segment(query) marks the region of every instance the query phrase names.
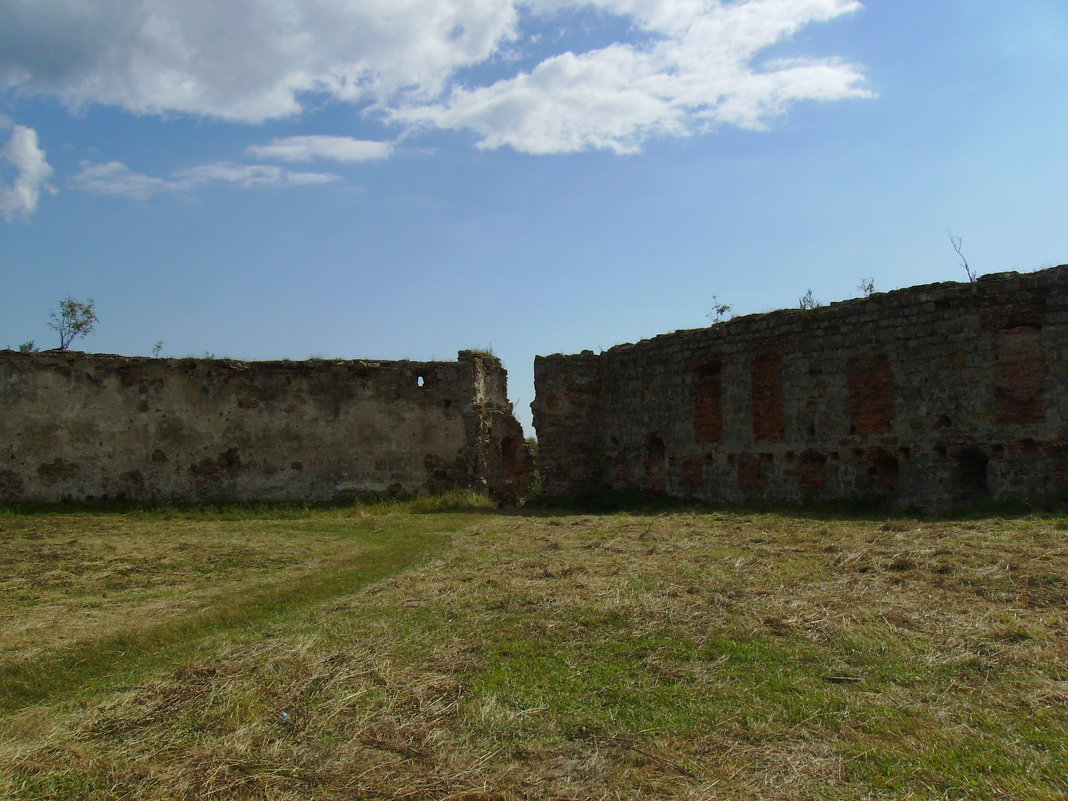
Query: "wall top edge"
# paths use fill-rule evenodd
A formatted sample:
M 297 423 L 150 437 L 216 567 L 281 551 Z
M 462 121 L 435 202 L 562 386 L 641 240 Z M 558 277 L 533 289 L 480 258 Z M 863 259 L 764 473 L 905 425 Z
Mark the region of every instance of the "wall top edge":
M 992 273 L 981 276 L 974 282 L 937 282 L 875 293 L 868 297 L 845 299 L 812 309 L 788 308 L 739 316 L 710 326 L 667 332 L 631 343 L 622 343 L 596 354 L 588 350 L 575 354 L 536 355 L 535 361 L 585 359 L 623 352 L 636 348 L 654 346 L 667 341 L 691 338 L 708 338 L 710 334 L 722 337 L 780 329 L 787 332 L 792 327 L 847 318 L 866 312 L 876 313 L 883 307 L 899 307 L 912 303 L 925 303 L 956 299 L 964 301 L 1023 289 L 1048 288 L 1056 286 L 1068 286 L 1068 263 L 1045 269 L 1024 273 L 1014 271 Z
M 309 359 L 245 360 L 228 358 L 131 356 L 70 350 L 45 350 L 29 353 L 25 353 L 9 349 L 0 349 L 0 360 L 11 361 L 22 361 L 48 365 L 86 361 L 112 366 L 138 365 L 168 367 L 191 367 L 200 365 L 214 367 L 223 367 L 237 370 L 274 369 L 318 369 L 330 367 L 354 368 L 362 370 L 373 369 L 431 369 L 439 367 L 454 367 L 466 362 L 483 361 L 499 365 L 501 360 L 494 355 L 479 351 L 463 350 L 458 353 L 457 359 L 452 361 L 434 360 L 390 360 L 355 358 L 351 359 Z

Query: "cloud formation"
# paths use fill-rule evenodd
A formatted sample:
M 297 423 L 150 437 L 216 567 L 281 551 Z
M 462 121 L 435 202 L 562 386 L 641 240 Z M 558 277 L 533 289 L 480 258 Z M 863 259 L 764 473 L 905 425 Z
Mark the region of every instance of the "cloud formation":
M 300 113 L 312 93 L 359 104 L 402 126 L 473 130 L 481 148 L 511 147 L 529 153 L 557 153 L 602 148 L 624 153 L 637 151 L 650 136 L 685 136 L 724 124 L 759 129 L 798 100 L 826 101 L 868 96 L 859 67 L 831 58 L 758 63 L 760 53 L 814 23 L 827 22 L 860 9 L 859 0 L 303 0 L 299 3 L 270 0 L 87 0 L 79 2 L 8 0 L 0 36 L 0 87 L 57 95 L 72 105 L 106 102 L 136 113 L 183 112 L 251 123 Z M 598 50 L 550 54 L 529 70 L 502 75 L 510 56 L 532 46 L 541 29 L 577 10 L 592 9 L 627 23 L 629 34 Z M 282 139 L 253 154 L 296 161 L 323 158 L 330 147 L 357 161 L 358 146 Z M 457 77 L 473 66 L 499 78 L 470 85 Z
M 201 165 L 174 173 L 169 179 L 134 172 L 121 161 L 104 163 L 83 162 L 80 171 L 73 179 L 76 186 L 90 192 L 136 200 L 145 200 L 161 193 L 190 191 L 208 185 L 228 185 L 245 189 L 265 187 L 302 186 L 330 183 L 341 180 L 339 176 L 329 173 L 295 172 L 272 165 L 246 165 L 224 162 Z
M 9 183 L 2 179 L 8 170 L 0 170 L 0 214 L 8 223 L 18 217 L 28 218 L 36 210 L 41 191 L 55 192 L 48 182 L 53 170 L 47 161 L 45 151 L 39 147 L 37 132 L 32 128 L 14 124 L 11 136 L 0 154 L 0 167 L 8 166 L 14 174 Z M 0 129 L 11 123 L 5 116 L 0 121 Z
M 458 69 L 487 60 L 514 34 L 518 15 L 515 0 L 154 0 L 6 0 L 0 35 L 0 84 L 37 93 L 57 94 L 70 104 L 108 103 L 139 113 L 186 112 L 254 123 L 300 112 L 302 92 L 323 92 L 343 100 L 366 101 L 402 93 L 410 97 L 435 97 Z
M 347 137 L 319 135 L 308 135 L 274 139 L 270 144 L 248 147 L 247 152 L 256 157 L 269 160 L 273 159 L 291 162 L 307 162 L 317 159 L 332 160 L 351 163 L 385 159 L 390 155 L 392 147 L 389 143 L 363 140 Z
M 855 0 L 759 0 L 730 4 L 658 0 L 599 0 L 598 4 L 632 15 L 636 26 L 655 37 L 647 44 L 615 44 L 578 55 L 568 52 L 544 60 L 532 70 L 482 88 L 455 88 L 443 102 L 406 107 L 391 112 L 392 119 L 450 129 L 471 129 L 480 137 L 479 147 L 491 149 L 507 145 L 519 151 L 536 154 L 608 149 L 620 153 L 638 152 L 643 141 L 655 136 L 683 136 L 724 124 L 760 130 L 795 101 L 807 100 L 825 101 L 869 96 L 858 68 L 835 60 L 780 60 L 756 69 L 751 65 L 761 51 L 795 33 L 807 23 L 827 21 L 861 7 Z

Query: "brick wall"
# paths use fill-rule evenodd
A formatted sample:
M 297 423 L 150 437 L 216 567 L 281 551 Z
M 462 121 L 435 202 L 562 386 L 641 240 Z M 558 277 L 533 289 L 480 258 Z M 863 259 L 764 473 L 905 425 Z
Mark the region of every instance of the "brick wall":
M 980 499 L 1045 500 L 1068 496 L 1068 265 L 1029 274 L 1005 273 L 984 277 L 975 283 L 944 283 L 908 288 L 810 310 L 786 310 L 734 319 L 709 328 L 677 332 L 595 354 L 539 356 L 535 362 L 536 396 L 534 407 L 546 492 L 560 494 L 596 487 L 662 488 L 673 495 L 723 501 L 886 498 L 898 505 L 937 509 Z

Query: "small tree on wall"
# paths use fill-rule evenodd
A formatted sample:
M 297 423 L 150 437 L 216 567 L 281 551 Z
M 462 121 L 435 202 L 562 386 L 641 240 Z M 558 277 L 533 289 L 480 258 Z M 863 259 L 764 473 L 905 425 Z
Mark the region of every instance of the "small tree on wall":
M 805 294 L 800 297 L 798 303 L 801 310 L 809 310 L 817 308 L 823 305 L 814 295 L 813 291 L 810 287 Z
M 48 326 L 57 332 L 60 337 L 60 343 L 57 350 L 67 350 L 73 341 L 79 337 L 92 333 L 98 320 L 95 310 L 95 300 L 89 299 L 85 302 L 78 301 L 68 295 L 58 303 L 58 310 L 51 311 Z
M 715 294 L 712 298 L 713 303 L 712 310 L 705 316 L 710 320 L 712 325 L 717 324 L 731 318 L 728 317 L 733 307 L 732 304 L 721 302 Z
M 954 233 L 947 227 L 946 233 L 952 247 L 960 260 L 959 263 L 964 270 L 970 282 L 974 283 L 976 280 L 976 276 L 968 262 L 962 251 L 962 238 Z

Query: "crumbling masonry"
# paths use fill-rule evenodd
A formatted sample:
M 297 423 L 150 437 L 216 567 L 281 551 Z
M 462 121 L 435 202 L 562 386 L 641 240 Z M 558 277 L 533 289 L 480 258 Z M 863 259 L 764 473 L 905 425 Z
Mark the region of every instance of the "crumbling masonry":
M 556 496 L 604 487 L 653 490 L 708 501 L 876 499 L 933 510 L 985 499 L 1037 502 L 1068 500 L 1068 265 L 1035 273 L 989 275 L 972 284 L 943 283 L 900 290 L 811 310 L 788 310 L 740 318 L 705 329 L 678 332 L 603 352 L 537 357 L 535 411 L 545 493 Z M 77 353 L 0 353 L 0 502 L 120 498 L 150 502 L 343 500 L 369 494 L 411 494 L 458 488 L 481 488 L 503 502 L 521 499 L 533 478 L 531 458 L 507 397 L 506 373 L 495 356 L 462 350 L 456 362 L 315 360 L 243 363 L 228 360 L 131 358 Z
M 653 490 L 708 501 L 883 499 L 897 505 L 936 510 L 978 500 L 1057 501 L 1068 498 L 1068 265 L 1029 274 L 1005 273 L 987 276 L 974 283 L 940 283 L 879 294 L 811 310 L 787 310 L 739 318 L 704 329 L 677 332 L 602 352 L 538 357 L 535 362 L 536 399 L 533 406 L 545 492 L 557 495 L 602 488 Z
M 414 494 L 454 488 L 476 488 L 506 502 L 524 497 L 533 475 L 531 456 L 507 398 L 506 373 L 496 356 L 462 350 L 456 362 L 329 360 L 254 362 L 200 359 L 152 359 L 66 352 L 26 354 L 0 350 L 0 502 L 111 499 L 151 502 L 258 501 L 339 501 L 370 494 Z

